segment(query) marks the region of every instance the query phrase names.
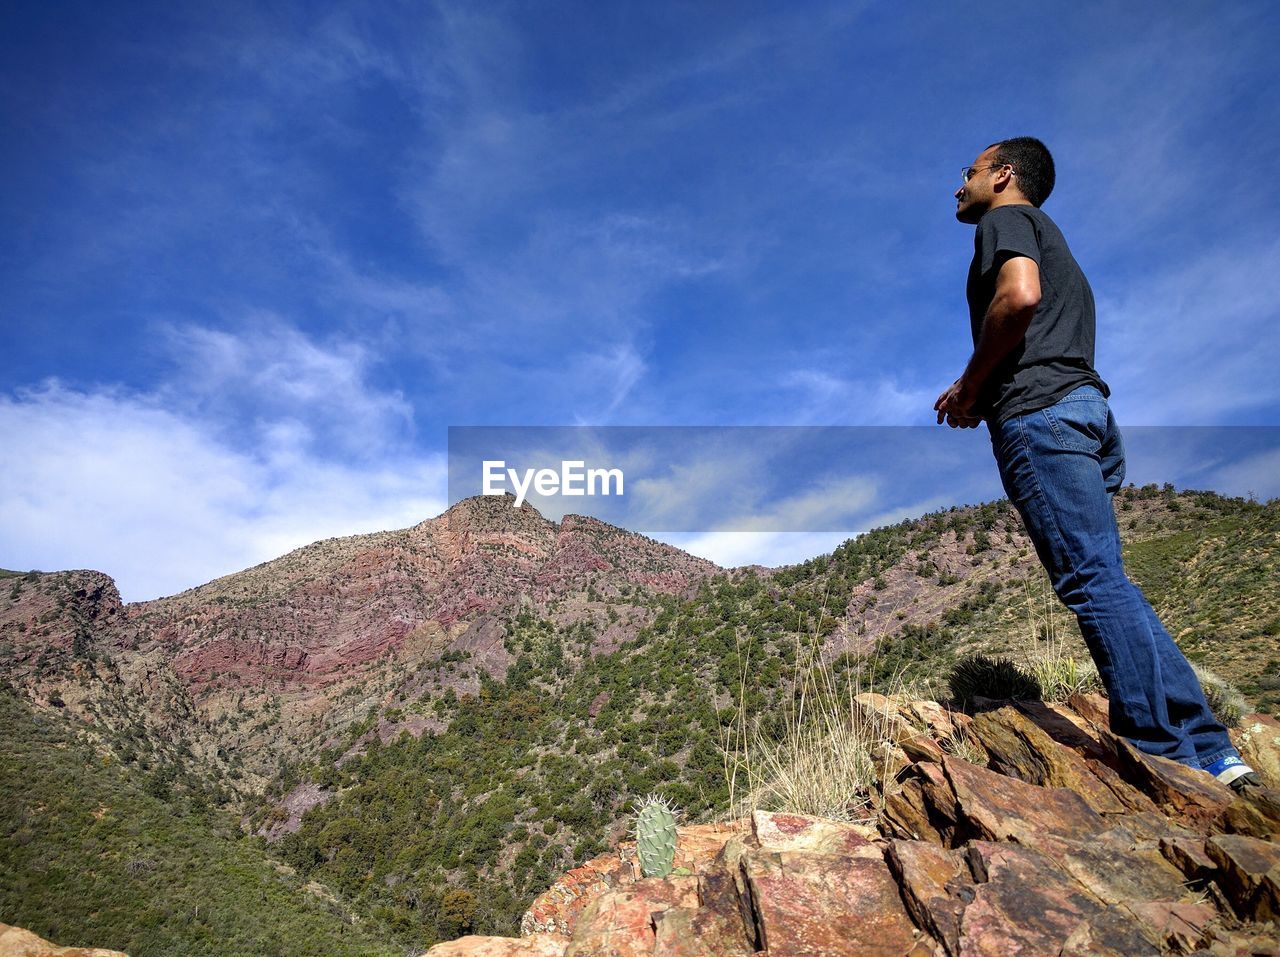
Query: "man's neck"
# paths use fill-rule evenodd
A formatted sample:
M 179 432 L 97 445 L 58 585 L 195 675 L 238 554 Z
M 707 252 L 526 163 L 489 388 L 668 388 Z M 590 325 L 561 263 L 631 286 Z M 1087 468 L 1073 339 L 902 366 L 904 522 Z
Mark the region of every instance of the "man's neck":
M 1019 194 L 1011 194 L 1006 191 L 995 196 L 987 210 L 988 212 L 994 209 L 1004 206 L 1016 205 L 1029 206 L 1033 205 L 1026 198 Z

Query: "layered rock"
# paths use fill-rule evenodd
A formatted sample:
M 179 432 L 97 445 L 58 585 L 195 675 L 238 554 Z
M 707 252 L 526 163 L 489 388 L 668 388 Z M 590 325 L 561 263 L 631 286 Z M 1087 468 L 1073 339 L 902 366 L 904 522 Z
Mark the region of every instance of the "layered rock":
M 746 955 L 918 955 L 1094 954 L 1121 957 L 1161 953 L 1224 955 L 1280 954 L 1280 793 L 1263 788 L 1240 796 L 1200 772 L 1138 752 L 1097 721 L 1105 712 L 1099 699 L 1076 699 L 1071 706 L 1011 702 L 969 718 L 929 704 L 862 695 L 859 707 L 897 713 L 901 730 L 887 760 L 895 772 L 873 820 L 853 824 L 763 810 L 738 823 L 680 828 L 676 874 L 667 878 L 641 878 L 629 843 L 568 873 L 533 904 L 522 922 L 523 939 L 467 938 L 431 949 L 431 956 L 549 954 L 571 957 Z
M 194 686 L 232 687 L 263 684 L 283 688 L 325 685 L 410 643 L 438 653 L 452 647 L 486 660 L 490 672 L 500 677 L 507 663 L 499 631 L 483 628 L 487 615 L 521 602 L 536 607 L 594 588 L 602 595 L 617 595 L 625 585 L 674 594 L 721 570 L 714 564 L 658 542 L 590 518 L 571 515 L 554 524 L 527 503 L 514 509 L 508 496 L 465 499 L 441 515 L 407 529 L 319 542 L 264 564 L 165 599 L 128 606 L 131 642 L 173 649 L 176 672 Z

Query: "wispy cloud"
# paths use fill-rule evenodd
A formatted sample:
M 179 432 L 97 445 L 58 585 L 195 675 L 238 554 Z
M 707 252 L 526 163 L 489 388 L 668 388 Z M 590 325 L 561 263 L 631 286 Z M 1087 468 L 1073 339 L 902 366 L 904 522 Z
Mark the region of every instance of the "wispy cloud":
M 270 430 L 279 435 L 282 424 L 292 425 L 306 452 L 321 449 L 333 457 L 367 453 L 404 444 L 413 430 L 413 409 L 401 394 L 369 386 L 372 358 L 365 346 L 345 339 L 324 345 L 273 315 L 256 315 L 247 318 L 247 330 L 238 334 L 196 326 L 168 327 L 164 332 L 176 373 L 158 392 L 170 408 L 184 408 L 206 418 L 224 421 L 235 429 Z
M 792 394 L 783 406 L 797 424 L 879 425 L 902 425 L 933 421 L 932 406 L 940 390 L 930 386 L 908 385 L 900 378 L 872 374 L 864 379 L 842 377 L 819 368 L 798 368 L 785 373 L 778 382 L 781 389 Z
M 1280 258 L 1280 243 L 1269 237 L 1263 240 L 1231 237 L 1209 248 L 1190 251 L 1185 259 L 1145 275 L 1130 277 L 1114 295 L 1099 298 L 1098 368 L 1114 389 L 1114 404 L 1124 423 L 1147 425 L 1198 425 L 1254 419 L 1258 414 L 1271 415 L 1280 402 L 1280 381 L 1272 373 L 1280 316 L 1280 274 L 1273 266 Z

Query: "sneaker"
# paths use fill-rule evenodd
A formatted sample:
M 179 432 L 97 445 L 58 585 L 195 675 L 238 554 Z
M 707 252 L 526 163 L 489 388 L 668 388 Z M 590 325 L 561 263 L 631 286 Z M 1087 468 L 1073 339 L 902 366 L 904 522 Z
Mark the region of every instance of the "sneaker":
M 1237 755 L 1230 755 L 1214 762 L 1203 769 L 1214 776 L 1221 783 L 1229 786 L 1237 792 L 1247 786 L 1262 785 L 1261 779 L 1254 770 L 1249 766 Z
M 1230 782 L 1229 787 L 1234 791 L 1241 794 L 1246 793 L 1249 788 L 1260 788 L 1264 786 L 1262 779 L 1256 772 L 1250 770 Z

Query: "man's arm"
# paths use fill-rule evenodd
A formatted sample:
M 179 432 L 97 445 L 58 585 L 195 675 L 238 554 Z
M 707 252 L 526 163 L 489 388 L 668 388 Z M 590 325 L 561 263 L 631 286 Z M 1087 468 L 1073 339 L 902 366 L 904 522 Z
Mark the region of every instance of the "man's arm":
M 945 419 L 952 427 L 970 428 L 978 425 L 982 418 L 972 415 L 972 409 L 979 397 L 984 383 L 999 364 L 1023 339 L 1041 297 L 1039 270 L 1035 261 L 1025 256 L 1015 256 L 1004 262 L 998 271 L 995 292 L 982 324 L 977 345 L 961 377 L 940 395 L 934 406 L 938 413 L 937 421 L 940 425 Z

